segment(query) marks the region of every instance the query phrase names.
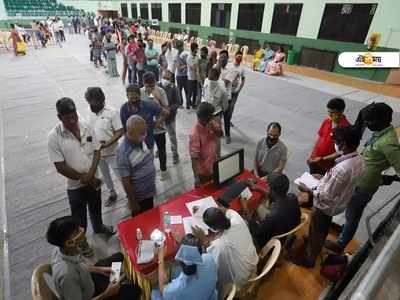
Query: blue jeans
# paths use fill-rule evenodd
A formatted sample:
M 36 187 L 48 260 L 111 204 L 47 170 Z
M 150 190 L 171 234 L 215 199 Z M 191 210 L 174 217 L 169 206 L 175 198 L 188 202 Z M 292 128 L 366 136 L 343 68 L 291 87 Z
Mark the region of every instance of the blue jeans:
M 347 206 L 345 213 L 346 222 L 345 223 L 342 230 L 337 242 L 344 247 L 351 241 L 357 230 L 358 225 L 362 216 L 364 210 L 367 205 L 372 198 L 376 191 L 371 192 L 363 189 L 359 187 L 356 187 Z

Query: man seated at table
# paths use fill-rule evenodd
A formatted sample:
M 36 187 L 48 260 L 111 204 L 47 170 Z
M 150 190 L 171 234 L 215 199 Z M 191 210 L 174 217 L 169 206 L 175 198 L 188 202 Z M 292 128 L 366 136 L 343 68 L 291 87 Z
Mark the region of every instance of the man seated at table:
M 260 249 L 273 237 L 288 232 L 300 224 L 301 220 L 301 212 L 297 198 L 294 194 L 288 193 L 289 187 L 289 180 L 286 175 L 279 173 L 273 173 L 268 176 L 269 191 L 259 186 L 254 184 L 254 182 L 249 180 L 249 186 L 251 190 L 257 191 L 263 193 L 268 199 L 272 205 L 271 209 L 261 221 L 256 221 L 254 215 L 255 209 L 250 210 L 247 205 L 247 200 L 241 198 L 240 201 L 243 214 L 248 222 L 250 231 L 258 248 Z
M 129 284 L 122 284 L 117 281 L 111 283 L 109 277 L 112 272 L 111 266 L 112 262 L 123 262 L 123 256 L 120 252 L 109 257 L 99 261 L 93 266 L 87 265 L 80 255 L 80 247 L 86 240 L 83 229 L 75 219 L 71 216 L 65 216 L 52 221 L 49 226 L 47 232 L 47 241 L 58 248 L 54 249 L 51 262 L 52 278 L 55 288 L 60 300 L 101 300 L 105 299 L 120 300 L 132 300 L 140 298 L 141 291 L 138 286 Z
M 156 193 L 155 177 L 156 173 L 154 162 L 154 157 L 151 151 L 147 148 L 145 143 L 147 128 L 145 120 L 141 117 L 137 115 L 133 115 L 126 121 L 126 132 L 117 150 L 117 162 L 118 172 L 121 178 L 122 184 L 127 195 L 128 201 L 128 205 L 131 210 L 132 216 L 145 211 L 153 207 L 153 198 Z
M 256 176 L 263 177 L 274 172 L 282 172 L 284 168 L 287 161 L 287 148 L 285 144 L 280 140 L 281 130 L 281 125 L 276 122 L 271 122 L 267 127 L 266 133 L 266 137 L 263 137 L 257 144 L 254 162 L 254 172 Z
M 192 164 L 195 182 L 195 187 L 212 179 L 213 175 L 213 166 L 218 156 L 218 140 L 223 134 L 219 122 L 215 119 L 214 114 L 215 109 L 213 105 L 207 102 L 202 102 L 198 107 L 197 113 L 198 121 L 196 125 L 191 129 L 189 137 L 189 148 Z
M 210 228 L 208 236 L 199 228 L 193 228 L 193 232 L 201 241 L 204 246 L 207 247 L 207 252 L 212 255 L 217 265 L 218 275 L 218 281 L 217 285 L 219 293 L 227 283 L 233 283 L 240 286 L 246 283 L 255 270 L 258 262 L 258 256 L 250 233 L 245 221 L 236 211 L 230 209 L 210 207 L 203 213 L 203 220 Z
M 216 288 L 217 278 L 217 268 L 212 255 L 207 253 L 203 253 L 202 245 L 198 238 L 191 234 L 187 234 L 183 238 L 179 249 L 174 259 L 178 262 L 179 266 L 175 273 L 171 282 L 169 284 L 169 275 L 165 266 L 165 247 L 158 248 L 158 266 L 159 290 L 153 290 L 151 298 L 153 300 L 183 299 L 200 300 L 217 300 L 218 296 Z

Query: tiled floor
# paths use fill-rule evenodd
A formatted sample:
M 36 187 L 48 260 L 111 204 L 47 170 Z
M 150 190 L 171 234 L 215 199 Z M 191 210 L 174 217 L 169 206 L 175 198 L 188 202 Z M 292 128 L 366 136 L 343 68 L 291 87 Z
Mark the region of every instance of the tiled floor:
M 96 69 L 89 61 L 89 50 L 86 37 L 81 36 L 67 36 L 68 40 L 64 47 L 32 50 L 24 57 L 15 57 L 10 53 L 0 53 L 0 100 L 4 138 L 0 143 L 4 145 L 5 187 L 9 235 L 12 297 L 17 300 L 30 298 L 29 282 L 33 268 L 40 263 L 49 261 L 52 248 L 45 241 L 46 228 L 51 220 L 69 213 L 64 180 L 55 170 L 48 160 L 46 140 L 47 134 L 57 121 L 55 103 L 59 97 L 68 96 L 75 100 L 81 116 L 85 116 L 88 107 L 83 95 L 88 86 L 100 86 L 104 90 L 107 102 L 117 108 L 126 100 L 124 88 L 120 80 L 106 77 L 103 69 Z M 326 114 L 326 103 L 332 96 L 342 96 L 347 100 L 346 114 L 352 122 L 362 106 L 372 99 L 386 101 L 395 108 L 394 123 L 399 126 L 400 119 L 397 99 L 347 86 L 288 72 L 283 78 L 273 78 L 248 70 L 246 85 L 239 97 L 233 119 L 232 144 L 227 145 L 223 142 L 223 152 L 227 153 L 239 148 L 245 148 L 245 167 L 251 168 L 256 143 L 265 133 L 265 126 L 272 121 L 280 121 L 283 128 L 282 139 L 290 148 L 290 156 L 285 171 L 292 181 L 306 170 L 305 161 L 313 145 L 318 128 Z M 171 154 L 168 153 L 168 169 L 172 179 L 164 182 L 157 181 L 158 194 L 157 201 L 162 201 L 192 187 L 193 182 L 190 161 L 187 149 L 188 131 L 195 123 L 195 111 L 180 110 L 177 119 L 177 130 L 181 163 L 175 167 L 171 162 Z M 115 224 L 129 214 L 120 184 L 116 181 L 120 197 L 115 206 L 103 209 L 105 224 Z M 90 228 L 88 234 L 99 258 L 119 249 L 117 236 L 107 241 L 92 234 Z M 367 208 L 366 214 L 398 189 L 394 186 L 382 188 Z M 362 223 L 357 234 L 358 240 L 366 240 L 365 227 Z M 261 296 L 269 291 L 262 289 Z M 375 225 L 383 215 L 378 215 Z M 296 192 L 294 184 L 291 189 Z M 105 191 L 103 197 L 108 197 Z

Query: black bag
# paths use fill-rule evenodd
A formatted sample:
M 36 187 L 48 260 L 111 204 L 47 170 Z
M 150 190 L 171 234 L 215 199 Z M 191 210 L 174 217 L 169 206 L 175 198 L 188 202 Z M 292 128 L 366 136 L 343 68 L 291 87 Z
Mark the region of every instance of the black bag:
M 329 254 L 321 264 L 320 274 L 324 277 L 331 281 L 335 282 L 337 281 L 343 276 L 348 263 L 348 257 L 345 255 L 339 255 Z

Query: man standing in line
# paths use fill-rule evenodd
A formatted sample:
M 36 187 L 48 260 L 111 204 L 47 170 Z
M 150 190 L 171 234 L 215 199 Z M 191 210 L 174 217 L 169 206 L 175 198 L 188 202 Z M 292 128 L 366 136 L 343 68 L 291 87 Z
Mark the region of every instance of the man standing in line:
M 205 46 L 200 49 L 200 55 L 198 71 L 198 87 L 199 85 L 198 101 L 200 104 L 203 93 L 203 88 L 205 80 L 206 79 L 208 75 L 207 71 L 208 59 L 208 50 Z
M 97 87 L 89 87 L 85 93 L 85 97 L 90 106 L 89 120 L 90 124 L 95 130 L 96 136 L 101 145 L 101 158 L 99 164 L 99 166 L 109 192 L 109 197 L 105 204 L 106 207 L 112 205 L 117 200 L 117 196 L 111 174 L 110 167 L 117 176 L 116 155 L 116 149 L 118 145 L 118 141 L 123 133 L 119 112 L 113 108 L 105 104 L 105 97 L 101 88 Z
M 94 233 L 103 233 L 109 236 L 115 234 L 115 232 L 112 226 L 103 225 L 101 207 L 101 182 L 96 176 L 96 172 L 100 157 L 100 152 L 101 146 L 96 137 L 94 130 L 86 123 L 78 120 L 78 116 L 75 104 L 72 99 L 63 97 L 57 101 L 56 106 L 58 117 L 61 122 L 54 128 L 50 132 L 48 136 L 48 146 L 49 158 L 54 164 L 58 173 L 67 178 L 67 192 L 72 216 L 78 220 L 80 225 L 86 232 L 87 224 L 87 206 L 88 208 L 91 221 Z M 86 256 L 93 256 L 93 249 L 86 243 L 82 250 L 82 254 Z
M 219 122 L 215 120 L 214 113 L 215 109 L 213 105 L 207 102 L 201 102 L 197 111 L 198 120 L 196 124 L 191 130 L 189 136 L 189 148 L 194 176 L 194 185 L 197 187 L 206 182 L 212 179 L 213 173 L 213 166 L 218 156 L 218 140 L 223 134 Z
M 299 187 L 300 190 L 309 194 L 313 199 L 314 206 L 311 219 L 309 234 L 307 241 L 304 255 L 293 260 L 295 264 L 309 268 L 313 268 L 317 257 L 320 253 L 328 233 L 332 217 L 341 213 L 345 210 L 357 183 L 364 171 L 364 164 L 363 159 L 357 151 L 360 142 L 361 136 L 358 130 L 352 126 L 336 127 L 333 133 L 333 140 L 343 155 L 336 159 L 334 167 L 330 169 L 320 181 L 314 191 L 304 186 Z
M 188 105 L 190 101 L 188 84 L 187 69 L 187 62 L 186 64 L 188 54 L 184 51 L 183 41 L 177 39 L 176 43 L 176 47 L 178 51 L 177 55 L 175 57 L 174 62 L 176 70 L 175 72 L 176 78 L 176 82 L 178 89 L 180 97 L 181 102 L 181 106 L 183 106 L 183 102 L 182 89 L 184 89 L 186 102 L 186 108 L 190 107 Z
M 186 62 L 187 64 L 189 93 L 189 99 L 186 104 L 186 109 L 190 108 L 191 105 L 193 109 L 196 109 L 198 100 L 197 101 L 198 91 L 198 82 L 199 62 L 199 58 L 197 54 L 198 48 L 198 44 L 193 42 L 190 46 L 191 50 L 191 52 L 188 56 Z
M 159 75 L 159 62 L 158 64 L 159 53 L 153 46 L 153 41 L 152 39 L 148 39 L 148 47 L 146 47 L 145 51 L 146 61 L 146 65 L 145 69 L 146 71 L 150 71 L 154 73 L 155 77 L 158 81 Z
M 159 86 L 163 88 L 167 96 L 168 102 L 168 108 L 170 114 L 165 123 L 168 134 L 170 141 L 171 146 L 171 150 L 173 154 L 173 164 L 179 163 L 179 158 L 177 141 L 176 130 L 176 116 L 178 108 L 181 102 L 179 97 L 179 93 L 177 87 L 172 82 L 172 73 L 167 69 L 163 71 L 161 83 L 160 81 Z
M 224 113 L 224 124 L 226 143 L 229 144 L 231 143 L 230 127 L 230 114 L 229 109 L 232 96 L 232 85 L 237 75 L 235 70 L 233 70 L 230 64 L 228 64 L 229 55 L 227 50 L 221 50 L 219 53 L 219 59 L 217 63 L 214 67 L 220 70 L 220 79 L 224 82 L 226 90 L 228 94 L 228 101 L 229 105 L 227 110 Z
M 336 157 L 338 157 L 332 137 L 333 130 L 337 127 L 346 126 L 350 124 L 345 115 L 343 114 L 345 109 L 345 103 L 343 99 L 339 98 L 332 98 L 327 104 L 328 118 L 327 116 L 319 128 L 317 139 L 311 154 L 307 162 L 309 166 L 311 174 L 317 174 L 324 175 L 328 170 L 334 166 Z
M 126 121 L 126 133 L 117 149 L 117 158 L 118 170 L 123 186 L 128 198 L 128 206 L 131 211 L 132 217 L 153 207 L 153 198 L 156 193 L 155 177 L 156 173 L 154 162 L 154 157 L 151 151 L 146 146 L 145 141 L 147 133 L 147 128 L 145 120 L 138 115 L 133 115 Z
M 230 126 L 233 127 L 233 125 L 231 121 L 233 114 L 235 105 L 238 98 L 239 94 L 243 87 L 245 83 L 245 70 L 242 64 L 241 64 L 243 56 L 243 55 L 241 51 L 237 51 L 235 55 L 235 60 L 234 62 L 230 64 L 230 68 L 236 73 L 236 76 L 232 83 L 232 87 L 231 100 L 229 104 L 229 114 Z
M 364 120 L 366 125 L 372 132 L 371 138 L 366 142 L 362 154 L 365 166 L 365 172 L 361 177 L 352 195 L 345 212 L 346 221 L 337 242 L 326 241 L 325 246 L 329 250 L 340 253 L 344 250 L 355 234 L 364 210 L 381 184 L 391 184 L 395 178 L 397 181 L 400 174 L 400 146 L 398 137 L 392 123 L 391 125 L 393 111 L 391 107 L 384 103 L 373 103 L 364 113 Z M 382 172 L 392 166 L 398 175 L 393 177 L 382 175 Z
M 160 164 L 161 175 L 160 177 L 161 181 L 167 180 L 168 176 L 166 164 L 167 160 L 166 149 L 166 133 L 165 118 L 169 116 L 168 100 L 165 91 L 160 87 L 156 85 L 156 79 L 155 75 L 151 72 L 146 72 L 143 77 L 144 87 L 141 88 L 140 92 L 140 96 L 143 102 L 155 103 L 153 104 L 158 105 L 162 108 L 162 111 L 156 118 L 153 134 L 155 142 L 157 146 L 157 151 Z M 149 149 L 154 150 L 150 146 Z

